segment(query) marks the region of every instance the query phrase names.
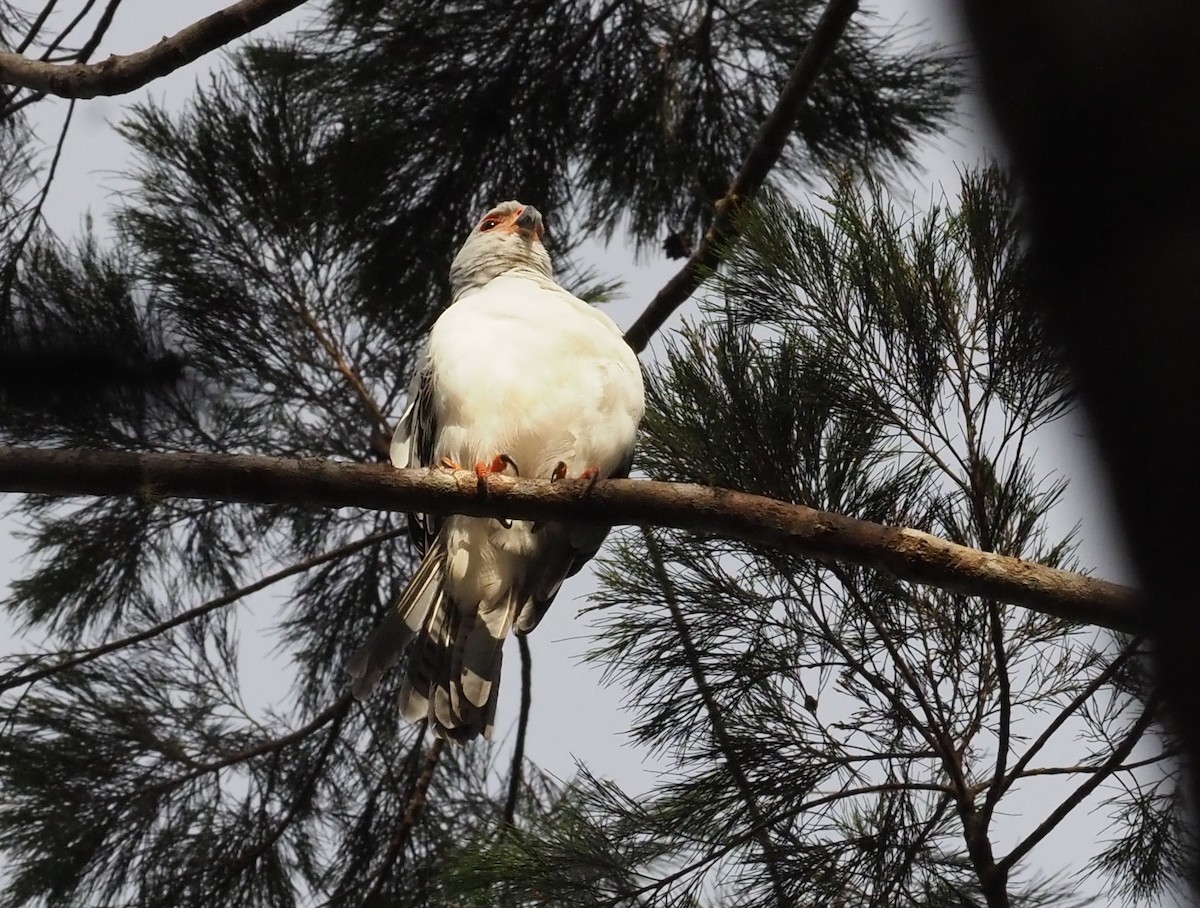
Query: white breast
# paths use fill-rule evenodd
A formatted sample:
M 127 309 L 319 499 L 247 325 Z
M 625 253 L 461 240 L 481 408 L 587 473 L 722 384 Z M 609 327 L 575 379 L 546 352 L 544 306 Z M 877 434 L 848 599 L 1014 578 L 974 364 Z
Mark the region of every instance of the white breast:
M 503 453 L 513 458 L 525 478 L 547 478 L 561 460 L 573 477 L 588 467 L 597 467 L 607 477 L 630 453 L 644 406 L 641 376 L 636 357 L 611 319 L 561 289 L 537 279 L 510 272 L 455 303 L 436 322 L 430 336 L 429 354 L 434 374 L 434 406 L 438 428 L 434 458 L 448 457 L 467 468 Z

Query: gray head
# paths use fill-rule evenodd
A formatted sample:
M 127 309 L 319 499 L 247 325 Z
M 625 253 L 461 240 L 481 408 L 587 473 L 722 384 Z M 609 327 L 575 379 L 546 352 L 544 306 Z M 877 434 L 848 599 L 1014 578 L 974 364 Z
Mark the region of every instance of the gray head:
M 455 297 L 467 290 L 480 287 L 499 275 L 516 268 L 526 268 L 551 277 L 552 271 L 551 262 L 541 240 L 544 230 L 542 216 L 537 209 L 514 200 L 497 204 L 479 221 L 466 240 L 451 265 L 450 276 L 452 292 Z

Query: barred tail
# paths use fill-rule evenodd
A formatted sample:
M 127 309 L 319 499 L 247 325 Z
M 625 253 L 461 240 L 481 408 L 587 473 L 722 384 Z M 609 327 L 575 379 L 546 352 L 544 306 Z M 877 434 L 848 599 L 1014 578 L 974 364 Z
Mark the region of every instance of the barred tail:
M 465 607 L 439 595 L 429 613 L 426 627 L 414 645 L 406 680 L 400 692 L 401 711 L 411 722 L 427 718 L 437 735 L 463 741 L 482 735 L 490 740 L 493 731 L 502 662 L 502 647 L 516 614 L 516 601 L 513 593 L 506 593 L 493 602 L 481 602 Z

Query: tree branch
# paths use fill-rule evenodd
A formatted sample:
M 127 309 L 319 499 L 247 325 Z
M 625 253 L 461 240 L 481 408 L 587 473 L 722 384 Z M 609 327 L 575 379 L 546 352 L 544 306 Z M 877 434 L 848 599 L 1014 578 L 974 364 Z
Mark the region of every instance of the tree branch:
M 531 704 L 531 655 L 527 636 L 520 633 L 517 637 L 521 659 L 521 682 L 522 686 L 520 710 L 515 744 L 512 759 L 507 797 L 503 813 L 503 824 L 510 827 L 515 825 L 515 816 L 522 778 L 528 722 Z
M 784 151 L 796 120 L 813 86 L 840 39 L 851 17 L 858 10 L 858 0 L 830 0 L 770 114 L 763 122 L 738 173 L 722 198 L 716 202 L 713 221 L 686 263 L 657 294 L 624 337 L 635 351 L 642 352 L 651 337 L 700 285 L 706 275 L 720 263 L 720 247 L 736 237 L 735 219 L 744 204 L 753 198 Z
M 1025 771 L 1032 759 L 1067 721 L 1074 714 L 1121 670 L 1128 661 L 1138 653 L 1143 641 L 1139 638 L 1130 641 L 1123 651 L 1102 671 L 1083 688 L 1054 718 L 1019 758 L 1009 771 L 1007 776 L 999 780 L 1000 795 L 1004 794 Z
M 339 738 L 342 726 L 349 711 L 348 700 L 344 707 L 334 715 L 326 740 L 306 776 L 303 784 L 282 819 L 264 837 L 262 841 L 250 847 L 235 858 L 229 859 L 227 871 L 232 875 L 238 875 L 250 868 L 264 855 L 270 851 L 302 812 L 310 806 L 325 766 Z
M 1119 769 L 1147 730 L 1153 723 L 1157 709 L 1153 697 L 1124 739 L 1107 760 L 1082 784 L 1074 791 L 1028 836 L 1023 840 L 997 865 L 1006 873 L 1026 855 L 1076 807 L 1106 779 Z
M 44 668 L 27 671 L 28 666 L 44 659 L 45 655 L 30 658 L 23 665 L 0 677 L 0 693 L 35 682 L 50 676 L 82 665 L 124 648 L 153 638 L 215 610 L 229 605 L 285 579 L 379 543 L 408 533 L 407 527 L 375 534 L 296 563 L 178 614 L 149 628 L 89 649 Z
M 67 98 L 88 98 L 123 94 L 141 87 L 186 65 L 300 6 L 305 0 L 242 0 L 192 23 L 171 37 L 165 37 L 152 47 L 127 56 L 114 55 L 97 64 L 57 64 L 32 60 L 15 53 L 0 53 L 0 82 L 6 83 Z
M 487 495 L 479 495 L 474 471 L 397 470 L 389 466 L 341 463 L 313 459 L 295 460 L 252 455 L 64 450 L 0 447 L 0 491 L 69 495 L 180 497 L 251 503 L 332 507 L 596 523 L 664 526 L 744 541 L 804 557 L 830 559 L 883 569 L 904 580 L 1016 604 L 1071 621 L 1136 633 L 1144 621 L 1141 600 L 1136 591 L 1107 581 L 965 547 L 912 528 L 886 526 L 747 493 L 698 485 L 631 480 L 603 480 L 589 490 L 586 480 L 519 480 L 494 474 L 487 479 Z
M 170 779 L 149 785 L 146 790 L 155 792 L 168 790 L 224 768 L 277 752 L 305 738 L 331 722 L 340 722 L 354 700 L 348 690 L 329 706 L 314 716 L 310 722 L 299 728 L 246 749 L 224 755 L 211 762 L 196 765 L 192 770 Z
M 653 532 L 643 527 L 642 533 L 654 570 L 655 575 L 669 610 L 691 675 L 691 679 L 699 694 L 710 723 L 713 740 L 724 759 L 725 767 L 745 805 L 750 822 L 750 828 L 755 830 L 754 838 L 760 849 L 778 908 L 786 908 L 794 903 L 788 894 L 780 868 L 779 853 L 771 837 L 774 820 L 769 820 L 761 809 L 742 765 L 737 758 L 736 748 L 724 721 L 724 713 L 709 684 L 694 640 Z

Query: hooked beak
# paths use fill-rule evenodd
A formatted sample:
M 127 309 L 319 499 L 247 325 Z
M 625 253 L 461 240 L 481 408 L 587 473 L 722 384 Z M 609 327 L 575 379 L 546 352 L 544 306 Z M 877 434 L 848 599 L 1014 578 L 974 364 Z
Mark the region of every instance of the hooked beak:
M 532 234 L 533 239 L 540 239 L 544 231 L 542 214 L 534 206 L 528 205 L 522 209 L 515 222 L 516 226 L 524 233 Z

